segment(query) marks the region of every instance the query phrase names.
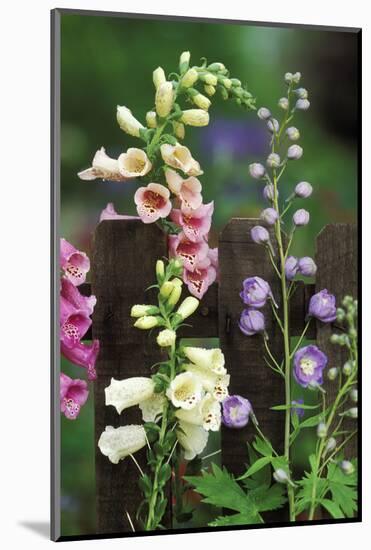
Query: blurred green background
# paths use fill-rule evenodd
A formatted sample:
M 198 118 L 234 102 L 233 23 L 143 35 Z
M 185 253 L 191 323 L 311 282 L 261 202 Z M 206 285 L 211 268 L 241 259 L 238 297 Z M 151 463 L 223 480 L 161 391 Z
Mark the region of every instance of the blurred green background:
M 326 223 L 356 221 L 357 186 L 357 35 L 350 32 L 343 32 L 183 21 L 147 20 L 85 15 L 63 14 L 61 20 L 61 234 L 75 245 L 89 253 L 92 233 L 107 202 L 113 202 L 118 213 L 135 214 L 133 198 L 137 183 L 84 182 L 78 179 L 77 172 L 89 166 L 96 150 L 104 145 L 110 156 L 116 157 L 137 141 L 119 130 L 115 117 L 116 105 L 127 105 L 138 119 L 144 122 L 146 112 L 154 106 L 152 71 L 160 64 L 167 74 L 177 69 L 179 54 L 186 49 L 191 51 L 193 64 L 199 64 L 200 58 L 223 62 L 235 77 L 246 83 L 257 100 L 257 107 L 266 106 L 281 117 L 276 101 L 285 93 L 283 73 L 300 71 L 303 76 L 301 84 L 310 91 L 311 109 L 297 115 L 293 124 L 299 128 L 304 154 L 302 161 L 292 163 L 282 182 L 288 196 L 298 181 L 310 181 L 315 191 L 306 204 L 311 213 L 311 224 L 299 233 L 292 252 L 302 256 L 314 254 L 315 236 Z M 230 217 L 257 217 L 263 205 L 261 184 L 249 176 L 248 163 L 263 161 L 268 150 L 268 134 L 264 123 L 259 121 L 255 113 L 243 111 L 236 105 L 214 96 L 210 124 L 207 128 L 187 128 L 185 142 L 206 173 L 202 177 L 204 201 L 215 200 L 212 241 L 217 242 L 217 234 Z M 62 420 L 62 530 L 64 535 L 95 533 L 95 504 L 93 429 L 93 392 L 76 422 Z M 306 438 L 297 445 L 297 463 L 300 468 L 313 441 Z M 69 376 L 80 377 L 82 370 L 63 361 L 62 368 Z

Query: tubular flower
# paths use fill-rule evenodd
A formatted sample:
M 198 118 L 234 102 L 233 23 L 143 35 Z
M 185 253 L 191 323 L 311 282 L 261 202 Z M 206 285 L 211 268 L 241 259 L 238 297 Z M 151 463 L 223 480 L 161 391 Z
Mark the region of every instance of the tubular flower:
M 201 299 L 207 291 L 209 287 L 216 280 L 217 274 L 216 270 L 211 264 L 209 258 L 205 258 L 204 260 L 199 262 L 193 272 L 185 269 L 183 275 L 184 281 L 187 285 L 189 292 L 194 296 L 199 299 Z
M 131 110 L 124 106 L 117 106 L 117 120 L 120 127 L 126 133 L 135 137 L 140 137 L 140 129 L 144 128 L 142 124 L 132 115 Z
M 76 310 L 82 312 L 87 316 L 90 316 L 93 312 L 94 308 L 96 304 L 96 297 L 93 295 L 88 296 L 83 296 L 79 291 L 67 277 L 61 277 L 61 284 L 60 295 L 63 299 L 62 309 L 64 311 L 68 310 L 69 305 L 72 306 Z M 66 312 L 68 314 L 72 309 Z
M 186 364 L 185 367 L 186 371 L 191 373 L 198 378 L 204 390 L 212 395 L 214 399 L 220 402 L 223 401 L 228 394 L 228 388 L 230 381 L 230 374 L 219 375 L 214 372 L 209 368 L 205 367 L 200 367 L 196 365 L 192 364 Z
M 194 364 L 199 367 L 209 369 L 213 372 L 218 375 L 226 375 L 225 363 L 225 359 L 223 354 L 220 348 L 207 349 L 203 348 L 195 347 L 187 347 L 189 346 L 183 348 L 183 352 L 186 357 Z
M 65 239 L 61 237 L 60 242 L 60 265 L 66 277 L 76 286 L 77 286 L 85 282 L 87 273 L 90 269 L 90 261 L 87 255 L 83 252 L 79 251 Z
M 85 308 L 77 309 L 68 300 L 61 296 L 60 299 L 60 339 L 63 343 L 65 347 L 70 348 L 74 347 L 83 337 L 91 326 L 92 322 Z
M 126 220 L 134 219 L 138 220 L 141 219 L 137 216 L 126 215 L 122 215 L 117 213 L 113 204 L 114 203 L 108 203 L 105 209 L 102 210 L 99 221 L 101 222 L 105 220 L 119 220 L 123 219 Z
M 142 412 L 142 418 L 144 422 L 156 422 L 162 414 L 164 405 L 167 400 L 164 394 L 160 393 L 154 393 L 151 397 L 139 403 L 139 407 Z
M 201 426 L 207 431 L 218 431 L 221 423 L 221 404 L 213 398 L 211 394 L 207 393 L 200 403 L 194 408 L 190 410 L 185 410 L 181 409 L 177 410 L 175 414 L 177 418 L 190 424 Z
M 67 347 L 62 340 L 61 343 L 61 353 L 70 361 L 76 365 L 86 368 L 89 381 L 90 380 L 95 380 L 97 376 L 95 366 L 99 351 L 99 340 L 93 340 L 92 344 L 84 344 L 80 342 L 76 342 L 72 347 Z
M 177 437 L 180 444 L 184 450 L 184 458 L 187 460 L 192 460 L 204 450 L 207 444 L 208 438 L 208 431 L 201 427 L 180 420 L 179 425 L 180 430 L 177 433 Z
M 193 242 L 199 242 L 206 238 L 210 230 L 214 205 L 213 201 L 201 206 L 195 210 L 191 211 L 187 208 L 185 213 L 182 210 L 174 209 L 171 212 L 170 216 L 173 221 L 180 226 L 188 239 Z
M 327 323 L 335 321 L 336 317 L 336 300 L 335 296 L 329 293 L 327 289 L 324 289 L 319 292 L 313 295 L 310 300 L 309 307 L 308 315 L 314 317 L 323 322 Z
M 60 409 L 67 419 L 71 420 L 75 420 L 79 414 L 81 408 L 87 400 L 89 393 L 86 381 L 78 379 L 72 379 L 63 373 L 60 373 Z
M 118 464 L 119 461 L 141 449 L 146 445 L 146 436 L 144 427 L 141 425 L 128 425 L 117 428 L 110 426 L 106 426 L 105 430 L 101 435 L 98 442 L 98 446 L 103 455 L 107 456 L 113 464 Z
M 242 311 L 239 323 L 239 328 L 245 335 L 250 336 L 265 331 L 265 320 L 264 316 L 260 311 L 252 309 L 246 309 Z
M 121 154 L 118 159 L 118 167 L 121 174 L 127 179 L 139 177 L 146 175 L 151 169 L 152 165 L 148 158 L 146 154 L 142 149 L 134 148 L 129 148 L 126 153 Z
M 178 375 L 173 379 L 166 393 L 168 399 L 172 402 L 175 407 L 179 407 L 186 410 L 191 409 L 196 406 L 201 399 L 202 393 L 202 387 L 199 379 L 190 372 L 186 372 Z
M 197 178 L 192 176 L 184 180 L 176 171 L 169 168 L 165 173 L 166 180 L 169 188 L 173 194 L 179 197 L 182 203 L 182 211 L 191 210 L 195 210 L 201 206 L 202 202 L 202 197 L 201 192 L 202 188 L 201 184 Z
M 79 172 L 78 177 L 83 180 L 90 181 L 99 178 L 106 180 L 121 181 L 125 181 L 126 177 L 120 172 L 119 167 L 118 160 L 112 158 L 107 155 L 104 146 L 95 153 L 92 163 L 92 167 Z
M 165 163 L 169 166 L 173 168 L 178 169 L 182 171 L 186 174 L 191 176 L 195 176 L 200 175 L 203 173 L 200 169 L 198 162 L 193 158 L 188 148 L 184 146 L 179 144 L 173 145 L 167 144 L 163 144 L 160 149 L 162 157 Z
M 134 196 L 134 200 L 137 207 L 137 211 L 142 221 L 147 224 L 156 222 L 160 218 L 166 218 L 169 214 L 172 207 L 170 199 L 170 193 L 168 189 L 162 185 L 155 183 L 150 183 L 145 187 L 138 188 Z
M 154 392 L 154 383 L 151 378 L 141 377 L 134 377 L 119 381 L 112 378 L 109 386 L 105 388 L 105 404 L 114 406 L 119 414 L 125 409 L 138 404 L 152 396 Z
M 183 262 L 184 268 L 189 271 L 193 272 L 200 263 L 207 258 L 209 248 L 206 242 L 202 241 L 196 243 L 189 240 L 183 232 L 182 232 L 177 235 L 169 235 L 168 239 L 169 249 L 169 253 L 171 257 L 177 257 Z

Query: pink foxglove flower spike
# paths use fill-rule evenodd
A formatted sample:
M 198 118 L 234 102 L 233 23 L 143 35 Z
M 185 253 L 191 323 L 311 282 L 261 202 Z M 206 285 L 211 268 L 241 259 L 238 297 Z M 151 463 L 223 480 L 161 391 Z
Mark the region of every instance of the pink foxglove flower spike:
M 191 294 L 199 299 L 201 299 L 207 291 L 209 287 L 216 279 L 217 274 L 215 269 L 208 258 L 204 258 L 206 259 L 200 262 L 199 262 L 193 272 L 186 269 L 184 271 L 184 276 L 183 274 L 184 281 L 187 285 L 188 289 Z
M 60 261 L 61 269 L 65 272 L 65 276 L 76 286 L 77 286 L 85 282 L 86 278 L 86 274 L 90 269 L 90 261 L 87 255 L 83 252 L 79 251 L 65 239 L 61 237 L 60 242 Z
M 206 238 L 210 230 L 213 211 L 214 209 L 214 204 L 213 201 L 209 203 L 201 206 L 195 210 L 183 212 L 182 210 L 173 209 L 170 216 L 173 221 L 182 227 L 184 233 L 189 240 L 193 242 L 199 242 Z
M 172 207 L 170 199 L 170 193 L 168 189 L 160 184 L 154 183 L 150 183 L 145 187 L 138 188 L 134 196 L 134 200 L 137 207 L 138 214 L 143 222 L 147 224 L 156 222 L 160 218 L 166 218 L 169 214 Z
M 99 340 L 93 340 L 92 344 L 84 344 L 80 342 L 76 342 L 72 347 L 67 347 L 62 340 L 61 343 L 61 352 L 64 356 L 67 359 L 76 365 L 80 366 L 87 369 L 87 375 L 89 380 L 95 380 L 97 376 L 96 372 L 95 367 L 96 362 L 99 351 Z
M 86 381 L 78 379 L 72 379 L 63 373 L 60 373 L 60 409 L 67 419 L 71 420 L 75 420 L 79 414 L 81 408 L 87 400 L 89 393 Z
M 169 246 L 169 253 L 171 257 L 179 257 L 183 262 L 185 269 L 193 272 L 199 263 L 207 258 L 209 248 L 206 242 L 202 241 L 194 243 L 187 238 L 184 233 L 180 233 L 177 235 L 170 235 L 168 240 Z
M 181 200 L 182 207 L 182 211 L 191 210 L 195 210 L 201 206 L 202 202 L 202 197 L 201 193 L 202 187 L 200 182 L 197 178 L 192 176 L 184 180 L 175 170 L 168 168 L 165 173 L 166 181 L 171 192 Z

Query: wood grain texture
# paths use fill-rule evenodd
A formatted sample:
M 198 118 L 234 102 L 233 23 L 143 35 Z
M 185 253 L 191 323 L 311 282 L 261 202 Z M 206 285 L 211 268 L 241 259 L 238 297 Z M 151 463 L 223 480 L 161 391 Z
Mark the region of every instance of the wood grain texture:
M 227 368 L 231 376 L 230 393 L 242 395 L 250 400 L 262 430 L 271 441 L 278 451 L 283 451 L 284 413 L 270 410 L 270 406 L 284 403 L 284 384 L 282 379 L 265 365 L 262 337 L 258 335 L 247 337 L 239 330 L 238 322 L 244 306 L 239 295 L 244 278 L 257 275 L 268 281 L 277 300 L 280 295 L 278 279 L 267 257 L 265 249 L 251 240 L 250 230 L 258 221 L 251 219 L 232 219 L 221 233 L 219 243 L 220 282 L 219 287 L 219 336 L 222 349 L 225 355 Z M 241 474 L 247 461 L 247 442 L 252 442 L 256 433 L 250 422 L 247 427 L 239 430 L 222 429 L 222 463 L 235 475 Z M 277 324 L 272 322 L 272 315 L 269 304 L 264 309 L 269 337 L 270 346 L 277 359 L 281 360 L 283 354 L 282 337 Z M 278 511 L 271 520 L 286 519 L 286 511 Z
M 125 512 L 128 511 L 135 524 L 135 512 L 141 500 L 141 494 L 138 488 L 138 472 L 130 457 L 114 466 L 97 448 L 97 441 L 107 425 L 117 427 L 124 424 L 141 423 L 141 415 L 138 407 L 127 409 L 119 416 L 112 406 L 105 406 L 104 388 L 108 386 L 112 377 L 119 379 L 135 376 L 151 376 L 150 366 L 160 359 L 159 347 L 154 344 L 154 334 L 133 328 L 133 321 L 130 317 L 131 305 L 153 302 L 155 294 L 151 291 L 145 292 L 146 288 L 155 282 L 155 261 L 166 254 L 166 237 L 156 225 L 148 226 L 137 220 L 111 220 L 101 222 L 96 229 L 92 267 L 92 291 L 98 299 L 93 318 L 93 337 L 99 339 L 101 347 L 97 365 L 98 378 L 95 383 L 95 427 L 96 461 L 97 527 L 98 533 L 119 533 L 131 530 Z M 135 454 L 138 461 L 144 468 L 147 453 L 143 450 Z
M 357 281 L 358 264 L 357 251 L 357 226 L 350 224 L 332 224 L 325 226 L 317 238 L 316 261 L 318 268 L 316 283 L 316 292 L 326 288 L 336 296 L 337 305 L 340 306 L 343 297 L 348 294 L 356 298 L 358 292 Z M 325 352 L 329 359 L 328 368 L 335 367 L 341 367 L 348 358 L 344 348 L 331 344 L 329 339 L 335 327 L 317 321 L 317 343 L 321 350 Z M 333 401 L 336 394 L 337 384 L 326 380 L 325 385 L 329 402 Z M 357 444 L 356 437 L 347 444 L 346 453 L 347 457 L 356 457 Z M 343 425 L 354 429 L 354 421 L 346 420 Z

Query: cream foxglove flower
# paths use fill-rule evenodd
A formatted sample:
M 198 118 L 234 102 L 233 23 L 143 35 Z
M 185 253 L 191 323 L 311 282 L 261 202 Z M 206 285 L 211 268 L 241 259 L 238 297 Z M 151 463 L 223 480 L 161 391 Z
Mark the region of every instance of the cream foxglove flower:
M 187 88 L 191 87 L 198 79 L 198 73 L 196 69 L 194 68 L 190 68 L 184 75 L 181 80 L 180 83 L 182 87 Z
M 191 296 L 188 296 L 181 304 L 178 309 L 176 313 L 184 320 L 185 319 L 194 313 L 198 307 L 199 303 L 199 300 Z
M 201 170 L 199 162 L 194 159 L 192 159 L 191 167 L 190 168 L 187 173 L 188 176 L 198 176 L 203 174 L 203 171 Z
M 148 158 L 146 154 L 142 149 L 134 148 L 129 148 L 126 153 L 121 154 L 118 159 L 118 164 L 120 173 L 126 178 L 134 178 L 143 176 L 147 174 L 151 169 L 152 165 Z
M 146 115 L 146 120 L 148 128 L 156 128 L 157 126 L 157 121 L 156 112 L 154 111 L 148 111 Z
M 212 85 L 206 84 L 204 87 L 205 92 L 211 97 L 212 96 L 216 93 L 216 88 Z
M 175 414 L 177 418 L 188 423 L 201 426 L 207 431 L 217 431 L 220 429 L 221 421 L 221 403 L 214 399 L 212 395 L 208 393 L 196 407 L 190 410 L 178 409 Z
M 184 139 L 185 135 L 185 128 L 184 124 L 177 121 L 173 121 L 172 123 L 174 131 L 175 136 L 179 139 Z
M 215 373 L 219 375 L 225 375 L 227 371 L 224 366 L 225 364 L 225 359 L 223 354 L 220 348 L 207 349 L 203 348 L 193 347 L 184 347 L 183 351 L 186 357 L 193 363 L 198 366 L 203 368 L 207 368 L 211 370 Z
M 200 93 L 198 93 L 192 96 L 192 100 L 196 106 L 205 111 L 206 111 L 210 108 L 211 102 L 207 97 Z
M 152 315 L 147 315 L 138 319 L 134 324 L 135 327 L 142 330 L 148 330 L 155 327 L 156 326 L 158 326 L 161 317 L 157 317 Z
M 179 144 L 173 145 L 167 144 L 163 144 L 160 149 L 162 157 L 165 163 L 173 168 L 178 169 L 182 171 L 186 174 L 195 176 L 199 175 L 203 173 L 198 162 L 193 158 L 188 148 L 184 146 Z
M 127 456 L 134 453 L 142 448 L 146 445 L 146 434 L 143 426 L 139 425 L 126 425 L 118 428 L 114 428 L 111 426 L 106 426 L 105 430 L 101 435 L 98 442 L 98 446 L 103 455 L 107 456 L 112 463 L 116 464 Z
M 181 421 L 180 420 L 179 425 L 180 430 L 177 431 L 177 437 L 180 444 L 184 450 L 184 458 L 187 460 L 191 460 L 201 453 L 205 448 L 207 444 L 209 432 L 205 430 L 200 426 Z
M 78 173 L 78 177 L 83 180 L 89 181 L 99 178 L 110 180 L 119 181 L 125 181 L 126 178 L 120 173 L 119 169 L 118 160 L 112 158 L 107 155 L 104 146 L 95 153 L 92 163 L 91 167 Z
M 176 340 L 176 334 L 174 330 L 166 329 L 164 329 L 158 334 L 157 339 L 157 344 L 161 347 L 168 347 L 173 346 Z
M 135 318 L 139 318 L 144 316 L 153 315 L 159 313 L 159 309 L 157 306 L 141 304 L 138 304 L 131 307 L 131 317 Z
M 165 83 L 166 82 L 166 78 L 164 70 L 163 71 L 162 67 L 159 67 L 153 71 L 153 82 L 156 89 L 157 90 L 161 84 Z
M 142 124 L 132 115 L 131 110 L 124 106 L 117 106 L 117 120 L 120 128 L 128 134 L 139 138 L 140 133 L 140 129 L 144 128 Z
M 151 397 L 139 403 L 139 407 L 142 412 L 142 418 L 144 422 L 156 422 L 163 412 L 163 407 L 167 399 L 163 393 L 154 393 Z
M 178 375 L 173 379 L 166 393 L 167 396 L 174 406 L 177 407 L 188 410 L 193 408 L 201 401 L 202 393 L 202 387 L 200 379 L 192 374 L 191 372 L 186 372 Z
M 138 404 L 152 396 L 154 392 L 154 383 L 151 378 L 143 377 L 133 377 L 122 380 L 115 380 L 113 377 L 109 386 L 105 388 L 105 405 L 114 405 L 119 415 L 125 409 Z
M 189 51 L 185 51 L 180 55 L 179 64 L 179 69 L 181 73 L 182 73 L 188 69 L 190 60 L 190 56 L 191 56 Z
M 182 210 L 187 212 L 190 210 L 195 210 L 202 205 L 202 186 L 200 182 L 197 178 L 192 176 L 184 180 L 175 170 L 168 168 L 165 172 L 166 181 L 171 192 L 182 200 Z
M 202 109 L 191 109 L 183 111 L 180 121 L 187 125 L 198 127 L 208 126 L 209 122 L 209 113 Z
M 156 93 L 155 100 L 156 111 L 159 116 L 163 118 L 167 117 L 171 111 L 174 102 L 175 96 L 173 87 L 172 82 L 166 81 L 159 86 Z
M 218 375 L 212 371 L 208 368 L 200 367 L 193 364 L 187 364 L 185 367 L 186 371 L 191 373 L 195 376 L 198 377 L 202 386 L 205 391 L 210 393 L 213 397 L 215 399 L 220 402 L 224 400 L 228 395 L 228 388 L 230 381 L 230 374 Z

